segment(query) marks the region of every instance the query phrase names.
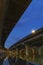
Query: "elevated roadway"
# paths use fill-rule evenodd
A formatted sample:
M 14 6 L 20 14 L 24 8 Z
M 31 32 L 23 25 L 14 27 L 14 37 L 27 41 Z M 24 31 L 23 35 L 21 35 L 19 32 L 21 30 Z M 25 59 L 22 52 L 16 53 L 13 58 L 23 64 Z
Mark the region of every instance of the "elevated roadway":
M 9 48 L 15 53 L 14 58 L 11 57 L 11 58 L 9 58 L 9 61 L 11 61 L 10 63 L 13 63 L 14 64 L 13 60 L 15 60 L 15 63 L 18 63 L 19 62 L 20 64 L 19 59 L 21 59 L 21 61 L 23 60 L 24 61 L 25 59 L 26 62 L 25 65 L 28 65 L 29 64 L 29 65 L 32 65 L 32 63 L 30 63 L 30 64 L 28 62 L 35 62 L 39 64 L 41 63 L 41 58 L 40 57 L 42 57 L 43 58 L 43 51 L 42 50 L 43 50 L 43 27 L 38 30 L 35 31 L 35 33 L 32 33 L 29 35 L 25 37 L 19 41 Z M 41 65 L 43 65 L 42 63 Z M 14 58 L 16 58 L 14 59 Z M 39 59 L 37 60 L 37 59 Z M 38 58 L 39 57 L 39 58 Z M 40 60 L 40 61 L 39 60 Z M 17 65 L 17 64 L 16 64 Z
M 2 50 L 6 48 L 4 48 L 4 44 L 8 36 L 12 30 L 13 28 L 17 23 L 21 16 L 24 12 L 31 2 L 33 0 L 0 0 L 0 49 L 2 49 Z M 0 65 L 2 65 L 4 58 L 1 59 L 0 57 Z M 1 53 L 1 52 L 0 50 L 0 55 Z M 4 51 L 5 51 L 6 50 L 4 50 Z
M 6 40 L 11 31 L 16 24 L 20 18 L 21 16 L 29 5 L 31 1 L 32 0 L 0 0 L 0 46 L 3 46 L 4 47 L 5 40 Z

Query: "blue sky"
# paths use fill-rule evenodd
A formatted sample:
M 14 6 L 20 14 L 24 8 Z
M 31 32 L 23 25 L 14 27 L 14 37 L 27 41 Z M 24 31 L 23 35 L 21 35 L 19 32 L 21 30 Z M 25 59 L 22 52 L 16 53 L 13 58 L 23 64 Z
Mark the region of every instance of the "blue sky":
M 36 30 L 40 28 L 41 27 L 43 27 L 43 0 L 32 0 L 31 5 L 30 3 L 30 7 L 29 5 L 28 7 L 25 11 L 23 15 L 21 17 L 16 25 L 12 30 L 9 35 L 6 41 L 5 42 L 5 47 L 8 48 L 21 39 L 26 36 L 30 34 L 32 30 Z

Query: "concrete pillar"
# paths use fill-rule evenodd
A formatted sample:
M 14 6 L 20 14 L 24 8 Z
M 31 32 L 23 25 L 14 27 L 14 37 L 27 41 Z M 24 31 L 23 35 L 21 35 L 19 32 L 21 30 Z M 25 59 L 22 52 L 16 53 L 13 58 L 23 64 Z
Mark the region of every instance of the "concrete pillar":
M 41 46 L 38 50 L 39 60 L 39 64 L 43 65 L 43 62 L 42 64 L 43 60 L 41 57 Z
M 27 60 L 26 65 L 28 65 L 28 55 L 29 57 L 28 49 L 28 45 L 25 45 L 26 53 L 26 62 Z
M 32 59 L 34 62 L 35 58 L 35 51 L 33 47 L 32 49 L 33 59 Z
M 22 50 L 20 50 L 19 53 L 20 54 L 19 57 L 21 59 L 23 59 L 22 54 Z
M 0 0 L 0 48 L 2 48 L 3 42 L 2 44 L 2 39 L 4 26 L 4 20 L 5 16 L 8 6 L 8 4 L 9 0 Z
M 17 47 L 16 49 L 16 63 L 17 61 L 19 56 Z
M 41 57 L 41 46 L 38 51 L 40 52 L 38 52 Z
M 0 21 L 0 50 L 2 47 L 2 42 L 1 44 L 2 38 L 2 34 L 3 26 L 3 22 Z

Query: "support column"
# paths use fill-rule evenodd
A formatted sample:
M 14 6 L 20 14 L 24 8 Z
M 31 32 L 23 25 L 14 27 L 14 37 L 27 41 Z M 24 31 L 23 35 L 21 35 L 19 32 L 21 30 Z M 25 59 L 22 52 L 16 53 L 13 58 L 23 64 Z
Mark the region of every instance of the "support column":
M 17 62 L 19 55 L 18 57 L 19 53 L 18 55 L 18 49 L 16 47 L 16 62 Z
M 2 38 L 3 35 L 3 33 L 4 29 L 3 31 L 4 27 L 4 20 L 6 13 L 8 6 L 9 0 L 0 0 L 0 48 L 4 47 L 3 40 L 3 36 Z
M 28 65 L 28 55 L 29 57 L 28 51 L 28 47 L 29 46 L 25 45 L 26 53 L 26 62 L 27 60 L 26 65 Z
M 34 55 L 35 51 L 33 47 L 32 49 L 33 57 L 33 62 L 35 59 L 35 53 Z
M 41 57 L 41 46 L 38 50 L 39 60 L 39 64 L 43 65 L 43 59 Z
M 41 46 L 39 49 L 39 52 L 38 52 L 41 57 Z

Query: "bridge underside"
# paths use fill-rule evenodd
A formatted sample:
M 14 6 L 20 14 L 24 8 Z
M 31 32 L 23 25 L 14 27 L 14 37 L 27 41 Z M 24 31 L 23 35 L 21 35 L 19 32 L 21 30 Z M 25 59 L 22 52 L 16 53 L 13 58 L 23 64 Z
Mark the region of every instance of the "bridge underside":
M 16 64 L 17 65 L 20 64 L 20 65 L 32 65 L 32 63 L 29 64 L 29 62 L 34 62 L 43 65 L 43 63 L 41 62 L 43 58 L 43 28 L 42 28 L 36 31 L 36 33 L 35 34 L 31 34 L 30 35 L 22 39 L 22 40 L 21 40 L 18 43 L 15 44 L 10 48 L 14 54 L 14 55 L 12 54 L 11 57 L 9 57 L 9 62 L 10 62 L 10 64 Z M 24 61 L 26 61 L 25 63 Z M 19 63 L 17 64 L 17 63 Z M 21 62 L 21 63 L 20 63 Z M 24 63 L 23 62 L 24 62 Z
M 0 0 L 0 46 L 4 46 L 4 43 L 12 29 L 16 24 L 19 19 L 24 12 L 28 5 L 30 4 L 31 0 Z
M 11 65 L 15 64 L 15 65 L 18 65 L 19 63 L 20 65 L 27 65 L 28 64 L 28 65 L 32 63 L 29 63 L 29 60 L 30 62 L 36 62 L 40 64 L 40 62 L 43 63 L 41 62 L 41 59 L 43 59 L 43 28 L 42 28 L 36 31 L 36 33 L 33 34 L 31 34 L 27 36 L 12 46 L 9 49 L 0 49 L 0 63 L 2 63 L 4 59 L 7 57 Z M 21 61 L 21 64 L 20 64 Z M 40 59 L 40 60 L 39 60 Z M 42 64 L 43 65 L 43 64 Z
M 31 0 L 0 0 L 0 49 L 4 49 L 4 44 L 7 38 L 13 28 L 14 27 L 20 18 L 22 14 L 24 13 L 24 12 L 29 5 L 31 1 Z M 2 65 L 4 58 L 1 59 L 0 57 L 0 65 Z M 1 55 L 1 52 L 0 52 Z M 6 56 L 4 55 L 4 56 Z M 3 47 L 3 48 L 2 48 Z M 5 51 L 5 50 L 4 50 Z M 4 54 L 4 53 L 3 53 Z

